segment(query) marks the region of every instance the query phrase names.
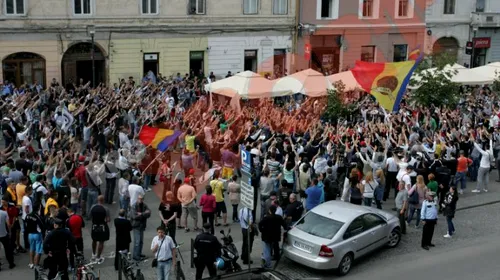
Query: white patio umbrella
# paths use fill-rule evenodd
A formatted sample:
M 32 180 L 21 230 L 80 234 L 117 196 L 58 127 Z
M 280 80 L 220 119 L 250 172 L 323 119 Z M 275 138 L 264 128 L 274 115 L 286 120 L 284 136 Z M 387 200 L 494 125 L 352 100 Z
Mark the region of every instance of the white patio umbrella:
M 274 82 L 273 92 L 290 91 L 294 93 L 301 93 L 310 97 L 318 97 L 327 95 L 327 91 L 334 88 L 332 84 L 327 77 L 326 77 L 321 73 L 311 69 L 305 70 L 279 79 Z
M 489 78 L 493 80 L 500 76 L 500 62 L 495 62 L 486 65 L 474 68 L 470 70 L 476 74 Z

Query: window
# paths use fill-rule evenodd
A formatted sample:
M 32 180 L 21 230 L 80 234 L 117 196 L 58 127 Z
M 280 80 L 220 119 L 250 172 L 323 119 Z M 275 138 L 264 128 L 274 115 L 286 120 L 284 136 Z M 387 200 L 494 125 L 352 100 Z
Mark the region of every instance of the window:
M 455 0 L 444 0 L 444 14 L 455 14 Z
M 189 7 L 188 14 L 192 15 L 201 14 L 205 14 L 205 0 L 189 0 Z
M 24 0 L 5 0 L 5 11 L 7 15 L 24 15 L 25 13 L 25 5 Z
M 288 14 L 288 0 L 273 0 L 273 14 L 278 15 L 284 15 Z
M 92 14 L 92 10 L 91 3 L 92 5 L 92 0 L 74 0 L 74 14 L 77 15 L 88 15 Z
M 320 215 L 313 212 L 309 212 L 300 220 L 299 220 L 295 226 L 298 229 L 311 235 L 326 239 L 332 239 L 342 227 L 344 223 Z
M 361 49 L 361 61 L 370 62 L 375 62 L 375 46 L 362 46 Z
M 317 19 L 323 19 L 327 18 L 330 19 L 334 19 L 338 18 L 338 10 L 339 0 L 317 0 Z
M 374 214 L 367 214 L 363 216 L 365 230 L 370 230 L 368 229 L 374 228 L 380 225 L 382 225 L 386 223 L 382 218 Z
M 363 217 L 356 217 L 358 218 L 354 219 L 346 230 L 345 234 L 344 235 L 344 239 L 347 239 L 357 235 L 363 232 L 364 230 L 364 224 Z
M 158 12 L 158 4 L 157 0 L 141 0 L 142 10 L 142 14 L 157 14 Z
M 373 11 L 374 5 L 373 0 L 363 0 L 363 17 L 373 17 Z
M 398 16 L 401 17 L 408 17 L 409 13 L 408 14 L 409 4 L 409 0 L 399 0 L 398 12 Z
M 246 14 L 258 14 L 258 8 L 259 0 L 244 0 L 243 3 L 244 1 L 243 13 Z
M 399 44 L 401 45 L 394 45 L 394 51 L 393 58 L 393 62 L 397 62 L 406 61 L 407 59 L 407 53 L 408 45 L 404 44 Z
M 485 0 L 476 0 L 476 12 L 485 12 Z

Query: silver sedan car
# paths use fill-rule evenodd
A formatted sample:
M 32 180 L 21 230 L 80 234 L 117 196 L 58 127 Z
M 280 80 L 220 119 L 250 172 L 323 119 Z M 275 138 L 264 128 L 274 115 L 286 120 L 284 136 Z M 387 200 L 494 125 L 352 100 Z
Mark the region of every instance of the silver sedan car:
M 391 214 L 375 208 L 355 205 L 340 201 L 329 201 L 314 208 L 298 221 L 288 233 L 284 248 L 284 255 L 294 261 L 314 269 L 323 270 L 337 269 L 339 275 L 345 275 L 350 271 L 353 260 L 381 247 L 387 246 L 392 248 L 397 246 L 401 239 L 399 218 Z

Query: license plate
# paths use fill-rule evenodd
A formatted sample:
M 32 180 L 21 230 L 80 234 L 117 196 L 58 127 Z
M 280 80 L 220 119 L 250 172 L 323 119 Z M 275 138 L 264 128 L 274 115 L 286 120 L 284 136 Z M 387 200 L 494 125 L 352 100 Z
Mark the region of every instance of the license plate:
M 294 247 L 295 247 L 304 251 L 311 252 L 312 250 L 311 246 L 306 245 L 302 243 L 295 241 L 294 242 Z

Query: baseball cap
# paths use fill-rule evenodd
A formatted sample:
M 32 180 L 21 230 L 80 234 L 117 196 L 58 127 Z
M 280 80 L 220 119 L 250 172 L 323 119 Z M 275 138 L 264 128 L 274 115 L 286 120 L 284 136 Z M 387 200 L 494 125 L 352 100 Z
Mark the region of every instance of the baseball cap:
M 191 182 L 190 178 L 185 178 L 184 181 L 184 183 L 188 183 L 187 184 L 191 183 Z
M 192 168 L 190 169 L 189 170 L 189 175 L 194 175 L 195 174 L 195 170 Z

